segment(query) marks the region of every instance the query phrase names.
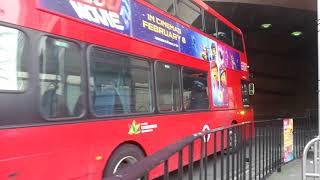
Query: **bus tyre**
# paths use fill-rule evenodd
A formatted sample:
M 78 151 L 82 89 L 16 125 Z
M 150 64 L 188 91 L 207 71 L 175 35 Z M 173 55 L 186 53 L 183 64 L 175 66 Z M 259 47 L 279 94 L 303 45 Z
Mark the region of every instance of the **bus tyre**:
M 123 145 L 122 145 L 113 152 L 107 163 L 107 165 L 104 171 L 104 177 L 108 177 L 111 176 L 117 172 L 121 169 L 125 167 L 129 166 L 137 162 L 145 157 L 144 153 L 140 148 L 135 145 L 131 144 L 125 144 Z

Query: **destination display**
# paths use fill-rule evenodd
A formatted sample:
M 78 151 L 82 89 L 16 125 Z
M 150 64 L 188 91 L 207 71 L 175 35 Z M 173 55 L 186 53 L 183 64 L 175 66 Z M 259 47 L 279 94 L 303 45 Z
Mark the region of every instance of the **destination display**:
M 64 15 L 99 26 L 103 28 L 111 30 L 163 47 L 206 61 L 210 61 L 212 72 L 216 74 L 210 74 L 214 80 L 212 81 L 214 105 L 218 107 L 224 106 L 228 106 L 228 96 L 226 80 L 226 69 L 241 70 L 240 54 L 238 52 L 217 44 L 217 42 L 178 23 L 147 7 L 133 0 L 61 0 L 57 1 L 47 0 L 40 0 L 39 4 L 39 8 Z

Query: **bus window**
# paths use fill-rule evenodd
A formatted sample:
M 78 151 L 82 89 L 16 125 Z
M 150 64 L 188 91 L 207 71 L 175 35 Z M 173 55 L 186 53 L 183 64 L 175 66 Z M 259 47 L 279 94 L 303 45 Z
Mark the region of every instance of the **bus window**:
M 243 47 L 242 36 L 238 33 L 234 31 L 233 32 L 233 47 L 242 52 L 244 51 Z
M 72 42 L 48 37 L 43 37 L 40 42 L 40 76 L 39 74 L 40 82 L 41 104 L 41 114 L 46 118 L 50 119 L 54 118 L 73 117 L 79 117 L 82 113 L 84 109 L 84 104 L 81 91 L 82 84 L 81 73 L 82 70 L 81 63 L 80 49 L 78 45 Z
M 146 1 L 155 6 L 166 12 L 171 13 L 169 14 L 174 14 L 174 8 L 173 1 L 171 0 L 165 0 L 161 1 L 157 0 L 146 0 Z
M 175 66 L 168 64 L 157 62 L 156 65 L 156 69 L 157 99 L 158 107 L 160 111 L 164 112 L 173 111 L 177 111 L 181 110 L 181 100 L 180 85 L 179 81 L 180 79 L 180 75 L 179 68 Z
M 217 35 L 218 39 L 227 44 L 231 46 L 233 45 L 232 42 L 232 29 L 222 22 L 223 21 L 218 20 L 218 31 Z
M 177 0 L 177 14 L 176 14 L 179 19 L 187 23 L 188 24 L 193 26 L 200 30 L 203 30 L 202 20 L 201 9 L 191 1 L 189 0 Z
M 242 99 L 243 107 L 250 107 L 250 102 L 249 89 L 249 85 L 248 81 L 242 80 L 241 81 L 241 85 Z
M 205 20 L 205 30 L 206 30 L 205 32 L 210 35 L 214 37 L 216 37 L 217 33 L 216 32 L 216 18 L 211 14 L 206 11 L 204 12 Z
M 25 34 L 20 31 L 19 30 L 3 26 L 0 26 L 0 91 L 24 91 L 27 86 L 28 74 L 26 68 L 26 63 L 23 59 L 23 55 L 25 50 L 26 39 Z
M 151 67 L 149 62 L 125 55 L 111 52 L 98 48 L 92 48 L 90 52 L 90 81 L 91 105 L 93 112 L 98 116 L 119 115 L 137 113 L 148 113 L 153 111 L 152 104 Z
M 207 85 L 207 73 L 202 72 L 195 70 L 184 68 L 183 71 L 183 96 L 184 108 L 187 110 L 204 110 L 209 108 L 208 88 Z

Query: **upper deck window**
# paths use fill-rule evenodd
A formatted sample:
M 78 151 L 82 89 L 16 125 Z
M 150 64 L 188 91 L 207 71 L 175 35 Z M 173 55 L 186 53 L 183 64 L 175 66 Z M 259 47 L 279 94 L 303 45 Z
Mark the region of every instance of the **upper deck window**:
M 41 104 L 41 114 L 46 118 L 50 119 L 54 118 L 73 117 L 77 117 L 81 115 L 84 110 L 84 103 L 82 95 L 82 83 L 81 72 L 82 72 L 80 47 L 75 43 L 59 39 L 48 37 L 42 37 L 40 44 L 40 72 L 39 76 L 40 82 Z
M 244 51 L 242 37 L 240 34 L 234 31 L 233 32 L 233 47 L 242 52 Z
M 169 14 L 174 14 L 174 9 L 173 0 L 146 0 L 146 1 L 155 6 L 166 12 L 171 13 Z
M 210 35 L 214 37 L 216 37 L 217 33 L 216 32 L 216 19 L 217 21 L 216 17 L 215 17 L 211 14 L 206 11 L 204 12 L 205 22 L 205 32 Z
M 193 26 L 197 28 L 198 29 L 203 30 L 202 20 L 202 16 L 201 9 L 191 1 L 189 0 L 177 0 L 177 17 L 188 24 Z
M 0 26 L 0 91 L 24 91 L 27 86 L 28 74 L 26 70 L 26 61 L 24 60 L 24 56 L 26 40 L 25 34 L 20 31 L 19 30 L 3 26 Z
M 227 44 L 231 46 L 233 45 L 232 40 L 232 29 L 222 22 L 223 21 L 218 20 L 218 30 L 217 35 L 218 39 Z

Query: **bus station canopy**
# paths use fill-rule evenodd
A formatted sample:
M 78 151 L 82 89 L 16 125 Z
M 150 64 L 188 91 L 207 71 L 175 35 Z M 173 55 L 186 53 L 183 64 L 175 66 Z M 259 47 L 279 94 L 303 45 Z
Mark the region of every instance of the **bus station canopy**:
M 241 3 L 245 3 L 263 5 L 267 5 L 284 7 L 289 8 L 299 9 L 316 11 L 316 1 L 314 0 L 203 0 L 206 1 L 222 2 Z

